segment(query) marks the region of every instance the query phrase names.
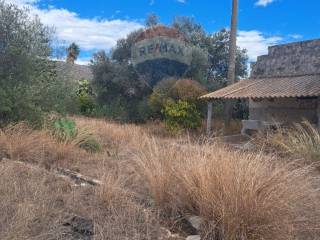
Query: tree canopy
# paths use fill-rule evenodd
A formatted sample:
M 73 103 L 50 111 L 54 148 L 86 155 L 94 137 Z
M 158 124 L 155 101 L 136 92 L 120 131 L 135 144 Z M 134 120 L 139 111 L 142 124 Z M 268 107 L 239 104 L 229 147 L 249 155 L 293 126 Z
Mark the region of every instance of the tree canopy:
M 156 116 L 161 115 L 161 109 L 166 98 L 159 89 L 159 83 L 170 76 L 176 78 L 187 78 L 193 83 L 188 85 L 196 86 L 199 89 L 214 90 L 225 86 L 227 82 L 229 44 L 230 32 L 224 29 L 214 33 L 207 33 L 200 24 L 196 23 L 193 18 L 183 16 L 175 17 L 170 27 L 175 28 L 184 35 L 187 43 L 192 49 L 192 57 L 191 64 L 186 68 L 174 63 L 170 63 L 165 59 L 160 59 L 133 66 L 131 62 L 131 49 L 139 35 L 144 29 L 140 29 L 132 32 L 125 38 L 118 40 L 116 45 L 112 50 L 109 58 L 105 52 L 100 52 L 95 55 L 92 62 L 94 77 L 93 83 L 97 91 L 97 98 L 100 105 L 107 109 L 108 115 L 118 116 L 122 119 L 138 120 L 133 112 L 138 113 L 143 108 L 145 112 L 150 111 L 147 107 L 148 104 L 152 109 Z M 247 74 L 247 57 L 246 50 L 238 48 L 237 51 L 236 73 L 237 79 L 244 78 Z M 149 28 L 158 24 L 158 18 L 151 14 L 146 24 Z M 165 85 L 169 85 L 174 81 L 168 80 Z M 196 85 L 193 81 L 201 85 Z M 158 71 L 149 71 L 155 69 Z
M 28 121 L 39 126 L 42 122 L 43 111 L 62 110 L 67 104 L 66 99 L 69 94 L 68 89 L 68 82 L 61 80 L 57 76 L 54 62 L 50 60 L 52 39 L 54 34 L 53 30 L 43 25 L 37 17 L 31 17 L 28 10 L 20 9 L 14 5 L 0 1 L 0 125 L 22 120 Z
M 71 63 L 73 64 L 78 57 L 80 53 L 80 48 L 77 44 L 73 42 L 73 44 L 72 42 L 66 50 L 67 52 L 67 62 Z

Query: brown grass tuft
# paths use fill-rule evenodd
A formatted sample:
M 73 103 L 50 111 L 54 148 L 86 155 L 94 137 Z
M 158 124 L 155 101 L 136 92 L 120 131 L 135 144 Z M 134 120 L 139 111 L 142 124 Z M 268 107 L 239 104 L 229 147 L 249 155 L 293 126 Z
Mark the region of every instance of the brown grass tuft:
M 167 145 L 160 146 L 155 141 L 151 141 L 147 152 L 142 153 L 137 159 L 138 172 L 146 179 L 149 191 L 159 206 L 176 209 L 187 214 L 193 214 L 202 216 L 206 223 L 203 227 L 203 239 L 225 239 L 229 240 L 244 239 L 292 239 L 300 234 L 312 233 L 319 228 L 320 213 L 316 206 L 319 198 L 319 191 L 315 187 L 315 179 L 311 168 L 296 168 L 291 164 L 278 164 L 271 158 L 260 155 L 235 152 L 218 144 L 210 145 L 205 144 L 201 146 L 190 144 L 182 146 Z
M 140 148 L 144 141 L 143 141 L 146 136 L 146 134 L 142 127 L 132 124 L 120 124 L 112 122 L 107 121 L 103 119 L 96 119 L 84 118 L 76 117 L 75 120 L 79 128 L 86 128 L 100 138 L 103 144 L 102 149 L 103 149 L 113 155 L 117 155 L 121 152 L 125 152 L 129 150 L 136 149 Z
M 295 157 L 303 158 L 311 163 L 319 164 L 320 156 L 320 131 L 308 121 L 303 122 L 294 124 L 294 126 L 290 128 L 283 128 L 279 127 L 279 129 L 274 133 L 269 134 L 269 136 L 267 140 L 267 144 L 286 152 Z
M 69 167 L 79 160 L 88 156 L 86 152 L 71 144 L 62 144 L 55 141 L 46 130 L 33 130 L 23 123 L 17 123 L 19 124 L 12 125 L 5 128 L 0 135 L 0 156 L 7 157 L 17 160 L 40 164 L 50 168 L 57 165 L 62 166 Z

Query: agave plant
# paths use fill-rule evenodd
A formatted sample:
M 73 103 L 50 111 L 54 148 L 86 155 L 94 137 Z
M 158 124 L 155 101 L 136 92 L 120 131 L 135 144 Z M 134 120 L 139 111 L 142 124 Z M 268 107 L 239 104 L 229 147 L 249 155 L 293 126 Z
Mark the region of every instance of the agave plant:
M 60 142 L 66 144 L 71 144 L 79 147 L 89 152 L 99 152 L 101 149 L 99 142 L 95 139 L 94 135 L 89 131 L 85 129 L 78 129 L 76 125 L 75 121 L 68 119 L 62 118 L 58 118 L 53 121 L 52 135 Z

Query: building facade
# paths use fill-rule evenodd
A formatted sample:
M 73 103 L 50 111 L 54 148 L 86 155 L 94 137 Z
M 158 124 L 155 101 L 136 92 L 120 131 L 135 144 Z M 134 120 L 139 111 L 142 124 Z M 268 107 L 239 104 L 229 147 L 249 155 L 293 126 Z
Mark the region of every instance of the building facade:
M 252 64 L 252 68 L 250 78 L 201 97 L 206 100 L 223 99 L 249 99 L 249 120 L 243 120 L 243 134 L 250 130 L 261 130 L 277 124 L 284 125 L 307 120 L 314 124 L 320 125 L 320 39 L 269 47 L 268 51 L 268 55 L 259 56 L 256 63 Z

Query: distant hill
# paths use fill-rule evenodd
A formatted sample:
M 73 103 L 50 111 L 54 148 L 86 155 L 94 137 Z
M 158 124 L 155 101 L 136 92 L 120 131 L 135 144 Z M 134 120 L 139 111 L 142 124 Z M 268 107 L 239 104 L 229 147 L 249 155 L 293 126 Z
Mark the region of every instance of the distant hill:
M 82 65 L 74 64 L 67 63 L 63 61 L 57 61 L 55 62 L 57 70 L 57 74 L 64 77 L 67 76 L 68 76 L 73 79 L 73 80 L 78 81 L 85 79 L 91 81 L 92 81 L 93 77 L 93 75 L 90 66 L 86 65 Z

